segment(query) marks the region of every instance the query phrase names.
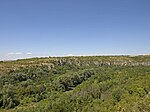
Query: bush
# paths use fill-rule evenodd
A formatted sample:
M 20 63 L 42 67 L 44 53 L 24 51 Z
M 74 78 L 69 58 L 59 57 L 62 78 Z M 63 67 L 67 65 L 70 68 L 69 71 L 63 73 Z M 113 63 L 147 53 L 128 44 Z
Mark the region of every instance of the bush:
M 18 101 L 14 95 L 14 92 L 9 90 L 5 93 L 7 94 L 2 95 L 4 94 L 0 94 L 0 107 L 5 108 L 15 108 L 13 107 L 18 106 L 20 102 L 19 103 L 19 99 Z
M 122 97 L 122 90 L 120 88 L 118 89 L 113 90 L 112 95 L 113 98 L 115 102 L 113 103 L 115 103 L 120 101 Z

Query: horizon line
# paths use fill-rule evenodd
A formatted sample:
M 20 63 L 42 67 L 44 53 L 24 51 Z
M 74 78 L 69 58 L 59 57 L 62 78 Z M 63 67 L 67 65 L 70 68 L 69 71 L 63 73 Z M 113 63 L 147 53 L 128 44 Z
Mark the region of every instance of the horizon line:
M 1 59 L 0 60 L 0 61 L 4 61 L 4 62 L 8 61 L 12 61 L 23 60 L 27 59 L 40 58 L 55 58 L 68 57 L 86 57 L 91 56 L 89 57 L 94 56 L 129 56 L 133 57 L 138 56 L 150 56 L 150 54 L 97 54 L 89 55 L 91 54 L 87 55 L 76 55 L 71 54 L 67 55 L 54 55 L 56 56 L 52 55 L 44 56 L 39 56 L 27 57 L 12 59 L 3 59 L 5 60 Z

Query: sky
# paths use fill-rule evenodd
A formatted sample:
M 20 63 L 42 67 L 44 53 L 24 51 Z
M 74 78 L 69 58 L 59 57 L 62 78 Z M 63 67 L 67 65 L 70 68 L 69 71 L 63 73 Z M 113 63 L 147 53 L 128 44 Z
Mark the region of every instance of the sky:
M 95 55 L 128 54 L 132 55 L 141 54 L 150 54 L 150 0 L 0 0 L 0 60 L 16 59 L 20 58 L 24 58 L 38 56 L 54 56 L 87 55 Z

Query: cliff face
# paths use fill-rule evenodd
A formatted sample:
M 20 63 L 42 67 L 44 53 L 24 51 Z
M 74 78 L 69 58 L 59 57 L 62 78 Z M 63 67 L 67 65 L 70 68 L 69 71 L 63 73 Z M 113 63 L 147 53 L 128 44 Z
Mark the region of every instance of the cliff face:
M 56 66 L 69 66 L 84 67 L 88 67 L 93 66 L 97 67 L 106 66 L 150 66 L 150 56 L 137 56 L 133 57 L 129 56 L 88 56 L 86 57 L 58 57 L 52 58 L 54 57 L 46 58 L 41 58 L 25 59 L 21 60 L 4 62 L 0 62 L 0 74 L 2 74 L 4 72 L 8 72 L 10 70 L 15 70 L 21 67 L 25 67 L 36 66 L 44 66 L 42 65 L 48 66 L 49 69 L 51 69 L 55 67 Z
M 60 58 L 53 60 L 53 63 L 60 66 L 69 65 L 84 66 L 141 66 L 139 65 L 146 66 L 150 66 L 150 57 L 148 57 L 144 58 L 144 56 L 140 58 L 139 56 L 138 58 L 140 59 L 137 59 L 137 57 L 121 56 L 123 57 L 119 56 L 121 57 L 76 57 L 64 58 Z

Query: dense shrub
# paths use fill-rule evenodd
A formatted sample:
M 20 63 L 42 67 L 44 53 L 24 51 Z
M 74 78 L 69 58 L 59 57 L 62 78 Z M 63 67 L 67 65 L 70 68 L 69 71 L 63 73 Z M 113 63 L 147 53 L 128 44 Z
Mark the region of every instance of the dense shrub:
M 98 111 L 107 112 L 116 112 L 123 111 L 128 112 L 133 111 L 137 112 L 142 111 L 149 112 L 150 73 L 150 66 L 148 66 L 150 59 L 149 57 L 145 57 L 113 56 L 100 57 L 96 56 L 97 57 L 74 57 L 52 58 L 48 58 L 20 60 L 12 62 L 6 62 L 0 63 L 0 67 L 6 72 L 0 72 L 2 74 L 0 77 L 0 111 L 5 111 L 16 112 L 58 112 L 82 112 L 80 111 L 87 112 L 100 112 Z M 6 71 L 4 70 L 6 66 Z
M 19 105 L 19 99 L 18 101 L 14 94 L 14 92 L 10 90 L 7 91 L 7 92 L 3 94 L 1 92 L 0 95 L 0 107 L 5 108 L 14 108 L 14 107 Z

